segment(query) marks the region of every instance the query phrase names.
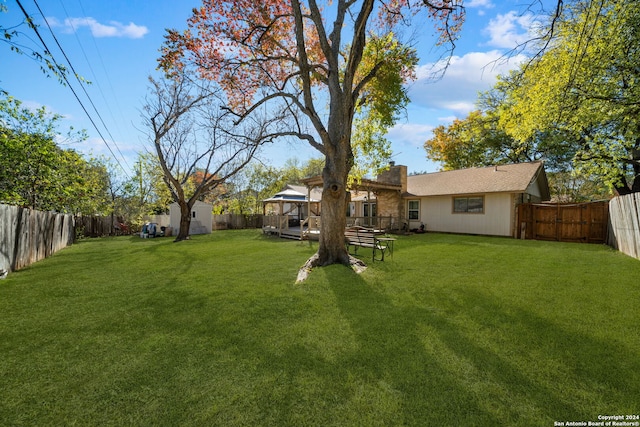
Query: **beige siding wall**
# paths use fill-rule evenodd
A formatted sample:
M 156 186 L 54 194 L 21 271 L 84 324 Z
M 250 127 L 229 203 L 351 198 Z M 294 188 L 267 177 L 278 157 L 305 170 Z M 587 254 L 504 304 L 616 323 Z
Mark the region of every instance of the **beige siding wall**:
M 498 193 L 484 195 L 484 213 L 480 214 L 468 213 L 469 214 L 453 213 L 453 196 L 440 196 L 420 198 L 420 221 L 413 221 L 409 224 L 410 228 L 416 228 L 420 222 L 424 223 L 428 231 L 505 236 L 512 236 L 513 212 L 513 199 L 511 193 Z

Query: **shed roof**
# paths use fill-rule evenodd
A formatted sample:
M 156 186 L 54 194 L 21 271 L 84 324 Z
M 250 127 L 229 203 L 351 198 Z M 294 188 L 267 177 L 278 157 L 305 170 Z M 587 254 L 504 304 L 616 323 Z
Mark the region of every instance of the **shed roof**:
M 542 162 L 523 163 L 464 169 L 409 176 L 407 178 L 407 194 L 415 196 L 434 196 L 458 194 L 473 194 L 507 192 L 512 193 L 518 193 L 525 192 L 531 183 L 538 179 L 543 198 L 549 199 L 549 190 Z

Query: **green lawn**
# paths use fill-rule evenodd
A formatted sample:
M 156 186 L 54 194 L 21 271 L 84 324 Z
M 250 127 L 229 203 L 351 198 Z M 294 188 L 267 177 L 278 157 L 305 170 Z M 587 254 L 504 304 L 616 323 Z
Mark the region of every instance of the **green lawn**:
M 598 415 L 640 414 L 640 262 L 603 246 L 523 241 L 500 238 L 430 234 L 399 237 L 393 259 L 373 264 L 361 276 L 339 265 L 314 271 L 304 284 L 294 285 L 298 269 L 318 245 L 266 237 L 256 230 L 218 232 L 176 244 L 169 239 L 115 238 L 83 241 L 0 282 L 0 426 L 50 425 L 311 426 L 553 426 L 555 421 L 598 421 Z M 367 262 L 371 253 L 361 250 Z

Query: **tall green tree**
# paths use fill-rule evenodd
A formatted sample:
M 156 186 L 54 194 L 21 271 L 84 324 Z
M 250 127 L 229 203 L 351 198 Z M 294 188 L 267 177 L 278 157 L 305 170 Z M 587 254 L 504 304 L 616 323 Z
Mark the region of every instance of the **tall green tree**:
M 77 132 L 71 129 L 65 134 L 61 133 L 58 128 L 61 116 L 49 113 L 44 106 L 34 111 L 23 106 L 20 101 L 8 96 L 0 97 L 0 201 L 20 206 L 43 210 L 51 210 L 79 214 L 103 213 L 107 210 L 104 166 L 95 160 L 88 160 L 74 150 L 62 149 L 56 142 L 76 143 L 84 141 L 86 137 L 85 132 Z
M 162 168 L 155 153 L 147 152 L 140 152 L 138 155 L 133 168 L 133 173 L 131 179 L 127 184 L 127 193 L 138 210 L 137 218 L 145 215 L 166 213 L 173 200 L 169 189 L 164 182 L 164 176 Z
M 392 32 L 382 36 L 374 37 L 365 45 L 360 71 L 364 75 L 369 74 L 374 67 L 379 67 L 377 78 L 372 80 L 364 89 L 355 111 L 351 144 L 354 155 L 354 163 L 349 176 L 354 180 L 358 180 L 367 175 L 376 176 L 386 168 L 392 156 L 391 143 L 386 137 L 387 132 L 397 121 L 409 102 L 407 82 L 415 79 L 415 68 L 418 62 L 416 50 L 399 42 Z
M 55 206 L 59 210 L 76 214 L 93 215 L 101 215 L 105 216 L 113 214 L 113 206 L 110 191 L 110 176 L 106 165 L 101 158 L 86 158 L 73 150 L 61 150 L 57 159 L 58 167 L 52 180 L 55 184 L 55 192 L 58 198 Z
M 611 192 L 609 188 L 597 177 L 593 177 L 578 173 L 574 170 L 568 171 L 550 171 L 547 175 L 552 200 L 563 203 L 576 203 L 587 202 L 597 200 L 605 200 L 610 198 Z
M 514 80 L 509 101 L 501 115 L 501 120 L 506 131 L 517 140 L 526 141 L 541 130 L 563 136 L 558 139 L 571 143 L 575 149 L 574 165 L 587 175 L 596 176 L 621 194 L 640 191 L 640 67 L 640 4 L 636 2 L 624 2 L 612 0 L 577 0 L 567 4 L 554 23 L 554 35 L 543 54 L 524 65 L 518 79 Z
M 455 119 L 449 126 L 441 125 L 435 128 L 433 132 L 433 137 L 426 141 L 424 145 L 428 158 L 443 165 L 444 170 L 450 170 L 506 163 L 514 163 L 532 160 L 531 153 L 521 149 L 517 142 L 498 127 L 498 122 L 488 114 L 476 109 L 463 119 Z

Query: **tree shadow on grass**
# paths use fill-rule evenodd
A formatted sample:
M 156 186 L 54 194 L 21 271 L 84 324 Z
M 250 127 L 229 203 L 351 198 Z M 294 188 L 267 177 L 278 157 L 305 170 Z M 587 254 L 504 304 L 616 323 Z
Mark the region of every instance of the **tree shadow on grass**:
M 482 366 L 496 378 L 509 385 L 514 395 L 530 400 L 551 417 L 584 420 L 597 419 L 597 414 L 634 411 L 633 396 L 640 396 L 640 356 L 631 343 L 603 339 L 593 335 L 578 332 L 523 308 L 501 303 L 479 289 L 467 288 L 454 297 L 464 312 L 463 316 L 478 326 L 477 331 L 492 329 L 499 332 L 488 335 L 499 337 L 491 346 L 478 344 L 478 340 L 463 332 L 444 316 L 439 316 L 438 322 L 443 326 L 441 336 L 448 341 L 453 351 L 471 358 L 475 354 L 484 355 Z M 586 320 L 590 313 L 586 311 L 582 315 Z M 573 319 L 577 324 L 581 319 Z
M 388 421 L 393 425 L 468 425 L 500 425 L 502 421 L 476 403 L 472 394 L 457 377 L 456 373 L 443 370 L 439 360 L 427 352 L 418 327 L 421 322 L 431 323 L 433 314 L 413 307 L 396 306 L 384 293 L 382 289 L 377 289 L 359 277 L 348 285 L 332 285 L 340 312 L 349 323 L 358 343 L 358 351 L 349 356 L 351 360 L 346 364 L 353 367 L 352 372 L 371 386 L 384 386 L 398 397 L 398 408 Z
M 629 348 L 564 329 L 560 325 L 514 305 L 505 305 L 478 288 L 435 289 L 419 295 L 421 299 L 400 298 L 388 287 L 367 275 L 361 276 L 341 266 L 315 270 L 308 284 L 274 291 L 275 284 L 236 284 L 232 287 L 173 286 L 168 280 L 152 291 L 129 297 L 115 319 L 104 313 L 106 322 L 95 321 L 74 332 L 86 340 L 68 377 L 80 394 L 97 394 L 99 405 L 88 412 L 68 412 L 67 419 L 109 423 L 104 414 L 146 424 L 205 425 L 321 425 L 548 426 L 555 420 L 591 420 L 601 413 L 616 413 L 634 410 L 632 399 L 639 394 L 639 357 Z M 82 353 L 87 352 L 102 363 L 99 372 Z M 74 410 L 72 400 L 59 409 Z M 106 353 L 110 346 L 118 351 Z M 72 381 L 71 372 L 79 378 Z
M 352 366 L 359 366 L 361 375 L 371 381 L 383 381 L 402 395 L 403 419 L 399 424 L 416 425 L 548 425 L 555 420 L 595 420 L 600 413 L 633 411 L 632 397 L 640 394 L 638 383 L 638 357 L 631 350 L 613 346 L 609 343 L 567 330 L 530 312 L 514 307 L 504 307 L 483 293 L 468 289 L 463 296 L 454 296 L 469 324 L 477 326 L 479 330 L 497 328 L 505 341 L 501 343 L 484 341 L 493 334 L 477 335 L 440 307 L 401 306 L 393 303 L 383 292 L 363 280 L 356 280 L 349 286 L 340 285 L 332 286 L 341 313 L 349 322 L 357 338 L 359 351 L 353 355 Z M 444 294 L 438 296 L 446 306 L 452 305 L 452 296 Z M 550 367 L 537 365 L 555 364 Z

